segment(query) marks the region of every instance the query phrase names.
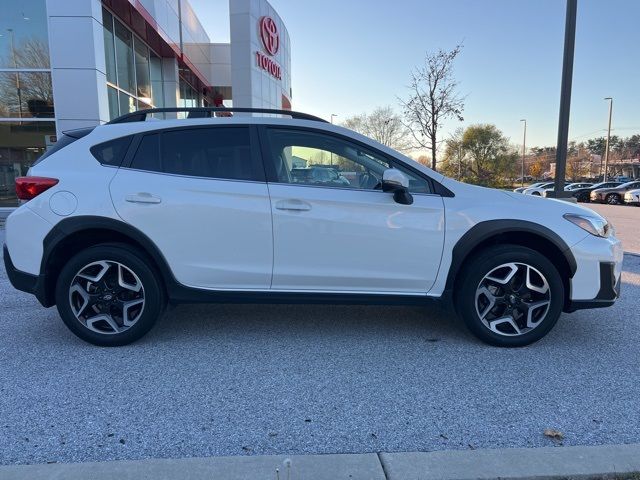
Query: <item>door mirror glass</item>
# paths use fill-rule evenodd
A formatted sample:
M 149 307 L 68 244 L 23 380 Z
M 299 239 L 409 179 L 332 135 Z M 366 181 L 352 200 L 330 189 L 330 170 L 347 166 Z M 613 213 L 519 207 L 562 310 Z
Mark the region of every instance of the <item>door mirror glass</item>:
M 413 198 L 409 191 L 409 179 L 404 173 L 397 169 L 392 168 L 384 170 L 383 174 L 382 185 L 382 190 L 386 192 L 392 192 L 394 196 L 394 201 L 400 204 L 409 205 L 413 203 Z

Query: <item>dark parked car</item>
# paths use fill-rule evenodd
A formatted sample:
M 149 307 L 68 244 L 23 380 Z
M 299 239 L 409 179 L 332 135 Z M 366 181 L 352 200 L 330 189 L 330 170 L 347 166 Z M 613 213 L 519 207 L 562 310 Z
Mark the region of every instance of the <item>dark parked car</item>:
M 640 179 L 635 181 L 628 182 L 617 186 L 609 188 L 601 188 L 593 190 L 590 195 L 590 199 L 592 202 L 612 204 L 613 205 L 623 204 L 623 200 L 625 193 L 629 190 L 640 188 Z
M 575 189 L 571 191 L 573 197 L 577 199 L 578 202 L 589 202 L 591 192 L 597 189 L 608 188 L 612 188 L 621 185 L 621 182 L 611 181 L 603 182 L 591 185 L 590 187 Z

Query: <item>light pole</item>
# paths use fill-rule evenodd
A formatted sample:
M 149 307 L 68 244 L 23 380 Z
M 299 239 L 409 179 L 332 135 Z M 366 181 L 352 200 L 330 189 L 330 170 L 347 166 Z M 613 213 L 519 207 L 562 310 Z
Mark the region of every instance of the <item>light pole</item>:
M 526 119 L 521 119 L 520 121 L 524 123 L 523 139 L 522 154 L 521 176 L 521 187 L 524 187 L 525 167 L 526 142 L 527 123 Z
M 577 14 L 577 0 L 566 0 L 566 11 L 564 44 L 563 63 L 561 85 L 560 104 L 558 130 L 558 137 L 556 151 L 556 170 L 554 182 L 554 189 L 551 196 L 555 198 L 565 198 L 570 196 L 570 193 L 564 191 L 565 182 L 569 124 L 570 116 L 571 96 L 575 43 L 576 20 Z
M 612 97 L 605 97 L 605 100 L 609 101 L 608 129 L 607 134 L 605 150 L 605 156 L 604 167 L 603 182 L 607 182 L 608 172 L 608 165 L 609 153 L 610 137 L 612 117 Z

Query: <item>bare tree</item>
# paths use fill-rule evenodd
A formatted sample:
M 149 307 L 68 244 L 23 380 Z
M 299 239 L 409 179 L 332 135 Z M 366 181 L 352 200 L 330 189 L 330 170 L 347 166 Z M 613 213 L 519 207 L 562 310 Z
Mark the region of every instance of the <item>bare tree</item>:
M 416 143 L 416 148 L 425 148 L 431 150 L 431 168 L 436 170 L 437 158 L 438 132 L 444 121 L 448 118 L 454 118 L 463 121 L 464 98 L 456 92 L 458 84 L 455 80 L 453 74 L 453 62 L 462 50 L 462 43 L 450 51 L 439 50 L 436 54 L 426 54 L 424 66 L 415 69 L 412 73 L 409 88 L 411 92 L 406 100 L 400 100 L 407 125 Z
M 388 106 L 384 107 L 378 107 L 371 112 L 353 116 L 348 118 L 343 122 L 343 126 L 353 130 L 371 138 L 382 144 L 400 151 L 405 151 L 411 148 L 411 143 L 408 138 L 410 134 L 404 125 L 400 116 L 393 111 L 392 107 Z

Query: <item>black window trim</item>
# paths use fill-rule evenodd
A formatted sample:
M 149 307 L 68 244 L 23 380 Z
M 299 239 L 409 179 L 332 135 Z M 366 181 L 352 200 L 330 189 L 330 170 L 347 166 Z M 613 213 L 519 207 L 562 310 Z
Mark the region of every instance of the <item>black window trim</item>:
M 266 177 L 264 163 L 260 154 L 259 141 L 258 135 L 254 125 L 248 124 L 207 124 L 203 125 L 189 125 L 149 130 L 135 134 L 125 158 L 120 167 L 129 170 L 138 171 L 152 174 L 172 176 L 187 178 L 250 183 L 266 183 Z M 249 144 L 251 155 L 251 161 L 253 165 L 253 172 L 256 178 L 251 180 L 225 178 L 205 176 L 189 175 L 140 169 L 132 167 L 133 159 L 143 138 L 148 135 L 159 134 L 160 148 L 162 152 L 162 134 L 175 131 L 205 129 L 220 129 L 223 128 L 249 129 Z
M 412 195 L 429 196 L 454 197 L 453 193 L 434 179 L 411 166 L 394 157 L 383 152 L 365 143 L 351 137 L 322 129 L 303 126 L 296 126 L 269 124 L 262 124 L 257 126 L 259 136 L 262 161 L 265 171 L 266 179 L 267 183 L 300 187 L 334 189 L 344 191 L 353 191 L 374 192 L 385 193 L 380 190 L 376 190 L 356 188 L 347 188 L 336 186 L 316 185 L 300 184 L 280 182 L 277 176 L 273 162 L 270 156 L 270 147 L 268 137 L 267 130 L 271 129 L 276 130 L 296 130 L 324 135 L 343 141 L 351 143 L 371 152 L 387 161 L 392 166 L 399 165 L 427 182 L 432 193 L 411 193 Z

